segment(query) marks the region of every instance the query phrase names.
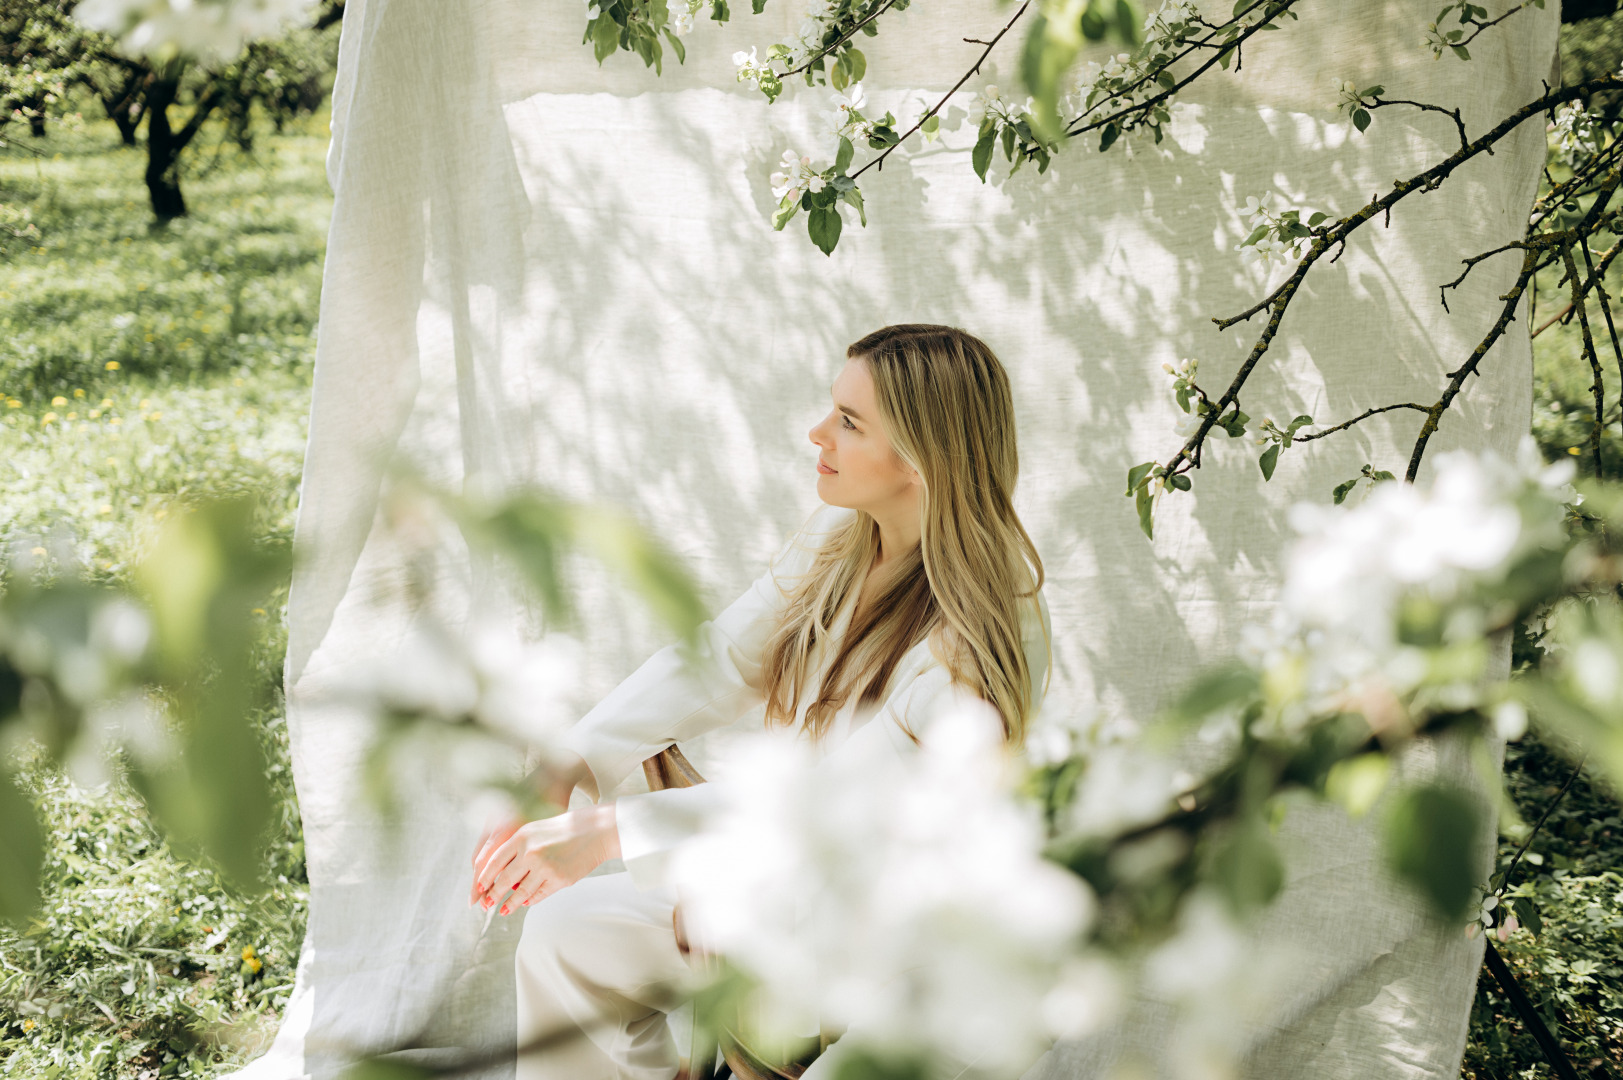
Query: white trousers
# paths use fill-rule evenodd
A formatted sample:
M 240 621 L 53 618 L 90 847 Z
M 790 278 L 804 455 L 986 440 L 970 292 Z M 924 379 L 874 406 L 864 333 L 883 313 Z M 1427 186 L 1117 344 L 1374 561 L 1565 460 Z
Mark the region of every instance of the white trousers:
M 587 877 L 539 902 L 527 912 L 516 956 L 517 1038 L 520 1051 L 515 1080 L 672 1080 L 678 1072 L 678 1056 L 666 1015 L 683 1003 L 681 988 L 690 971 L 676 945 L 672 920 L 673 902 L 657 893 L 639 891 L 626 872 Z M 529 1054 L 522 1051 L 526 1045 L 558 1031 L 573 1031 L 573 1036 Z

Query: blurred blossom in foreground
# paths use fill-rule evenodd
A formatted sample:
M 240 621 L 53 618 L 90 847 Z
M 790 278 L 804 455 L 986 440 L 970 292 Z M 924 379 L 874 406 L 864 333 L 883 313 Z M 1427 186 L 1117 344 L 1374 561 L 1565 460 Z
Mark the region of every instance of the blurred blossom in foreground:
M 380 660 L 358 669 L 345 694 L 381 722 L 377 747 L 386 757 L 396 741 L 425 740 L 437 774 L 469 789 L 511 784 L 520 747 L 546 755 L 575 718 L 574 705 L 582 659 L 578 641 L 562 634 L 526 642 L 510 631 L 485 626 L 462 635 L 431 625 L 419 628 Z M 481 801 L 473 815 L 481 816 L 489 808 Z
M 1272 625 L 1247 633 L 1245 653 L 1265 676 L 1264 684 L 1286 730 L 1333 708 L 1338 701 L 1358 700 L 1373 727 L 1380 728 L 1383 716 L 1368 694 L 1407 696 L 1421 687 L 1461 709 L 1472 706 L 1480 694 L 1487 656 L 1486 625 L 1492 614 L 1490 593 L 1506 585 L 1523 555 L 1561 546 L 1562 504 L 1572 499 L 1570 461 L 1545 466 L 1529 439 L 1514 464 L 1492 455 L 1439 454 L 1430 489 L 1398 482 L 1378 483 L 1361 505 L 1349 509 L 1305 503 L 1294 508 L 1289 519 L 1300 536 L 1291 552 L 1279 611 Z M 1437 627 L 1437 645 L 1422 648 L 1413 644 L 1417 622 Z
M 210 63 L 233 59 L 249 42 L 278 35 L 293 21 L 305 18 L 314 6 L 314 0 L 82 0 L 73 11 L 74 18 L 88 27 L 117 37 L 120 47 L 130 54 L 165 59 L 181 53 Z
M 695 944 L 721 954 L 758 984 L 762 1032 L 776 1037 L 850 1026 L 842 1046 L 974 1065 L 975 1074 L 1016 1075 L 1035 1060 L 1055 1034 L 1077 1034 L 1105 1020 L 1115 983 L 1106 964 L 1066 963 L 1091 921 L 1092 900 L 1084 882 L 1041 857 L 1043 837 L 1037 814 L 1014 799 L 1015 769 L 990 713 L 977 708 L 944 712 L 925 729 L 918 752 L 901 755 L 879 740 L 849 743 L 828 757 L 790 735 L 763 736 L 715 778 L 723 799 L 705 832 L 674 855 L 673 876 Z

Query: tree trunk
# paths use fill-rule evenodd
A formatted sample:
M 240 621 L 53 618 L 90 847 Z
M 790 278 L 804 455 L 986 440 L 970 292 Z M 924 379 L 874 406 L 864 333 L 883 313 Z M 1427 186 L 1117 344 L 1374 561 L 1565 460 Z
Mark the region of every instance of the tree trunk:
M 47 134 L 45 114 L 41 111 L 32 111 L 27 115 L 31 134 L 34 138 L 41 139 L 45 138 Z
M 177 70 L 167 77 L 154 77 L 148 86 L 146 97 L 148 161 L 145 174 L 151 206 L 158 223 L 162 224 L 188 213 L 180 187 L 178 166 L 181 153 L 200 130 L 203 122 L 219 101 L 219 91 L 213 86 L 198 99 L 184 127 L 177 131 L 171 127 L 168 110 L 177 96 L 181 72 Z
M 152 211 L 159 222 L 163 223 L 187 213 L 176 170 L 180 149 L 169 120 L 168 109 L 178 91 L 178 79 L 155 79 L 149 87 L 147 98 L 147 111 L 149 115 L 147 130 L 148 159 L 145 175 Z

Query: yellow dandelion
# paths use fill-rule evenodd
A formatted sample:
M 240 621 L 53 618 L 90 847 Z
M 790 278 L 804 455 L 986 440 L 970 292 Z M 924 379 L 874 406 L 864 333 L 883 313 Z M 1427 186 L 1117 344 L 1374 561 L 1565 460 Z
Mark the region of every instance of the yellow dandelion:
M 136 291 L 143 292 L 147 290 L 147 286 L 144 282 L 136 286 Z
M 87 417 L 92 420 L 99 419 L 101 415 L 101 409 L 92 409 L 87 413 Z
M 15 409 L 21 408 L 22 402 L 18 399 L 12 398 L 7 400 L 6 404 L 8 408 Z
M 35 1021 L 31 1019 L 27 1019 L 23 1021 L 22 1027 L 25 1032 L 31 1031 L 36 1026 L 37 1026 Z
M 150 414 L 150 420 L 154 421 L 158 421 L 162 419 L 162 415 L 161 411 L 155 411 Z
M 201 325 L 201 332 L 206 333 L 204 334 L 212 333 L 212 326 L 208 324 Z
M 71 421 L 75 421 L 79 418 L 77 412 L 70 411 L 66 416 L 66 420 Z
M 116 416 L 109 419 L 109 424 L 115 426 L 119 425 L 123 422 L 121 418 Z
M 87 396 L 83 389 L 75 389 L 72 396 L 77 399 L 83 399 Z
M 67 398 L 59 395 L 52 398 L 51 403 L 53 407 L 61 407 L 67 405 Z
M 103 398 L 98 407 L 105 410 L 113 406 L 114 402 L 111 398 Z
M 150 408 L 150 399 L 143 398 L 139 401 L 138 406 L 139 408 L 144 410 Z
M 239 377 L 233 379 L 233 386 L 240 387 L 244 385 L 244 380 Z
M 104 515 L 112 513 L 113 507 L 109 504 L 104 504 L 99 507 L 99 513 Z
M 266 616 L 266 610 L 262 608 L 255 608 L 251 610 L 253 615 L 260 616 Z
M 58 418 L 56 412 L 48 412 L 41 418 L 42 425 L 48 425 L 56 421 Z
M 47 554 L 47 550 L 41 546 L 36 546 L 31 549 L 31 554 L 35 556 L 43 556 Z
M 203 309 L 198 309 L 193 312 L 192 319 L 201 319 L 204 313 Z
M 105 362 L 104 369 L 108 371 L 116 371 L 120 369 L 121 365 L 119 361 L 113 360 Z
M 1576 456 L 1581 453 L 1581 448 L 1577 446 L 1568 447 L 1568 455 Z
M 144 342 L 150 343 L 155 341 L 155 335 L 150 333 L 149 333 L 144 336 Z
M 105 458 L 105 463 L 110 466 L 115 466 L 119 463 L 119 459 L 111 456 Z
M 255 958 L 256 954 L 255 946 L 249 945 L 243 948 L 241 952 L 241 959 L 246 961 Z

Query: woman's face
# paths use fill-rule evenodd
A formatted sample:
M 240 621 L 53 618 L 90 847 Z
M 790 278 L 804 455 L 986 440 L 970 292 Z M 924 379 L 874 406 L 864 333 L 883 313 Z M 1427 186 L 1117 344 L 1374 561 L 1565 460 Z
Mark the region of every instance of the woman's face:
M 873 380 L 866 363 L 859 359 L 848 360 L 832 387 L 833 410 L 809 432 L 809 439 L 819 448 L 817 490 L 820 499 L 830 505 L 863 510 L 882 520 L 916 500 L 920 478 L 892 448 L 880 418 Z

